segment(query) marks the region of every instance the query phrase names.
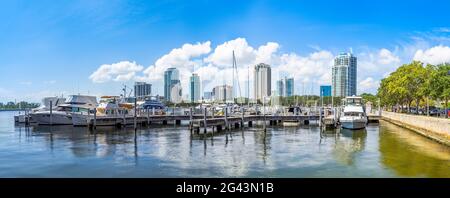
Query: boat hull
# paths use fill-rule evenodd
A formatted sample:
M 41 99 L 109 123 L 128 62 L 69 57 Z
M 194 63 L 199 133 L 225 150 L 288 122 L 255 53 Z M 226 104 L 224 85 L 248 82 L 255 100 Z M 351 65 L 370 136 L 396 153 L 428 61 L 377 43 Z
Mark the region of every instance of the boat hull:
M 72 115 L 71 117 L 70 113 L 62 112 L 63 113 L 59 112 L 52 113 L 51 120 L 50 117 L 50 113 L 38 112 L 40 113 L 30 114 L 32 118 L 37 124 L 42 125 L 71 125 L 73 124 L 72 119 Z
M 95 124 L 97 126 L 117 126 L 115 125 L 121 124 L 123 119 L 119 117 L 97 116 Z M 73 114 L 72 117 L 72 121 L 74 126 L 83 126 L 94 125 L 94 119 L 92 115 L 89 116 L 87 115 Z
M 347 129 L 355 130 L 360 129 L 364 129 L 366 126 L 366 121 L 360 120 L 356 121 L 356 120 L 352 121 L 341 121 L 341 123 L 340 123 L 342 128 Z
M 87 120 L 88 116 L 86 115 L 76 114 L 72 114 L 72 124 L 75 126 L 86 126 L 88 125 L 88 121 Z
M 283 121 L 283 126 L 289 127 L 293 127 L 300 126 L 300 122 L 298 121 Z

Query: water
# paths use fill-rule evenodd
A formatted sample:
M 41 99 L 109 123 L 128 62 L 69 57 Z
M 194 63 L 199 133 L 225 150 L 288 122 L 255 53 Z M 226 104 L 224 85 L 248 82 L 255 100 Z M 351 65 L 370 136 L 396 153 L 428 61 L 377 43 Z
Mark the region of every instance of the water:
M 309 126 L 294 128 L 270 127 L 265 135 L 261 128 L 251 128 L 244 131 L 235 131 L 230 134 L 216 134 L 212 141 L 210 137 L 205 140 L 195 135 L 192 139 L 186 126 L 155 126 L 139 130 L 135 137 L 133 129 L 122 129 L 106 128 L 98 129 L 95 133 L 85 128 L 76 128 L 69 126 L 35 126 L 27 128 L 23 126 L 15 126 L 13 119 L 14 112 L 0 112 L 0 177 L 450 177 L 450 148 L 442 145 L 409 131 L 386 122 L 369 125 L 367 129 L 355 132 L 343 130 L 338 133 L 330 130 L 322 134 L 316 126 Z

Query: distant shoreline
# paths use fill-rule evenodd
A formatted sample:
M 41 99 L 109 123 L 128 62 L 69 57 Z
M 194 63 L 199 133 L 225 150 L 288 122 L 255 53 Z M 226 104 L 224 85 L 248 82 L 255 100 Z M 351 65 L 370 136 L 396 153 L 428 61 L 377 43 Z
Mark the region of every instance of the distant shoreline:
M 25 109 L 0 109 L 0 113 L 2 111 L 25 111 Z

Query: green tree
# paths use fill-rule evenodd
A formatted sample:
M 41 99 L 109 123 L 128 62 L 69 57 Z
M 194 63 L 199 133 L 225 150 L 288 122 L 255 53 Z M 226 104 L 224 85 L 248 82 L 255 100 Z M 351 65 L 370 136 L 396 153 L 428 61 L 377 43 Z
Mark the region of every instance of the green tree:
M 445 109 L 449 108 L 448 99 L 449 101 L 450 95 L 450 76 L 448 73 L 450 70 L 450 64 L 443 64 L 435 67 L 434 71 L 428 76 L 430 76 L 429 81 L 429 91 L 430 95 L 433 99 L 437 99 L 442 100 L 445 102 Z M 448 113 L 447 112 L 446 117 L 448 117 Z

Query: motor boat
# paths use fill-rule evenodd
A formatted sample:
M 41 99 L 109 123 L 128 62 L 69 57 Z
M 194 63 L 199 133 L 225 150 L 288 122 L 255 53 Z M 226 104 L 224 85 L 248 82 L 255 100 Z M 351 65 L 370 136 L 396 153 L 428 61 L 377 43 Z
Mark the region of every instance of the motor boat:
M 72 95 L 67 98 L 64 104 L 57 105 L 57 108 L 49 110 L 35 112 L 30 114 L 32 119 L 40 125 L 73 125 L 72 118 L 72 114 L 76 112 L 86 112 L 97 107 L 97 100 L 95 96 L 77 95 Z
M 45 111 L 49 111 L 51 105 L 53 109 L 56 109 L 57 106 L 63 104 L 64 104 L 66 99 L 62 97 L 46 97 L 42 99 L 42 101 L 41 106 L 40 106 L 36 108 L 32 109 L 29 115 L 22 114 L 14 116 L 15 123 L 16 122 L 23 123 L 27 121 L 26 119 L 28 118 L 29 119 L 28 121 L 29 123 L 33 123 L 36 122 L 36 121 L 32 119 L 31 114 L 33 113 Z
M 163 115 L 165 114 L 165 110 L 167 107 L 160 101 L 159 100 L 150 98 L 150 99 L 145 100 L 143 103 L 138 106 L 139 109 L 143 109 L 148 111 L 155 115 Z
M 301 115 L 301 111 L 300 107 L 296 106 L 292 107 L 290 107 L 286 108 L 285 113 L 285 115 L 295 116 Z M 300 121 L 298 120 L 284 120 L 282 124 L 284 125 L 282 126 L 298 126 L 300 125 Z
M 342 128 L 346 129 L 350 129 L 354 130 L 359 129 L 363 129 L 367 126 L 368 121 L 364 106 L 363 107 L 362 97 L 354 96 L 350 96 L 352 97 L 346 97 L 343 102 L 344 104 L 343 110 L 339 119 Z
M 119 96 L 101 96 L 99 104 L 95 109 L 91 109 L 87 111 L 72 112 L 72 124 L 75 126 L 88 126 L 92 119 L 94 119 L 94 113 L 96 118 L 102 121 L 96 122 L 96 126 L 114 126 L 119 124 L 116 118 L 123 117 L 125 110 L 119 106 Z M 110 119 L 104 119 L 106 118 L 112 118 Z

